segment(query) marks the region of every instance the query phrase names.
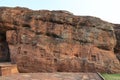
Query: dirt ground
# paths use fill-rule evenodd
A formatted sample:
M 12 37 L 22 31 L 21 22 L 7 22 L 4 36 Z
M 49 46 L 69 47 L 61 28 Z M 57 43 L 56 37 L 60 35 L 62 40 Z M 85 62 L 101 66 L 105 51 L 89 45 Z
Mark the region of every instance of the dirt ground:
M 14 74 L 7 76 L 2 76 L 1 75 L 0 80 L 103 80 L 101 79 L 100 78 L 96 73 L 67 73 L 63 72 L 65 73 L 22 73 Z

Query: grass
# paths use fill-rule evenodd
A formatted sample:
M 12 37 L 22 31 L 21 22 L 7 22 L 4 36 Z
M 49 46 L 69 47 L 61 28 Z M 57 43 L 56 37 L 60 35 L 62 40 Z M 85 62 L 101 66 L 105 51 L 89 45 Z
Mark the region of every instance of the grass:
M 105 79 L 106 80 L 120 80 L 120 74 L 110 74 L 104 73 L 106 74 L 102 74 L 102 75 Z

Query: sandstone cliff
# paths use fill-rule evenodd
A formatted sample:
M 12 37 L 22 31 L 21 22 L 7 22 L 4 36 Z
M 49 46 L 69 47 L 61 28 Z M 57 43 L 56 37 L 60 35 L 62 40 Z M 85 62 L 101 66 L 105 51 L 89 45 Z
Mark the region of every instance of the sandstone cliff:
M 76 16 L 69 12 L 65 11 L 47 11 L 49 10 L 34 11 L 24 8 L 0 8 L 0 34 L 4 34 L 5 35 L 0 35 L 2 41 L 0 41 L 1 45 L 6 47 L 2 47 L 7 50 L 1 50 L 1 54 L 0 54 L 3 61 L 8 60 L 11 60 L 12 63 L 16 63 L 20 72 L 57 72 L 55 71 L 64 72 L 97 72 L 95 71 L 104 72 L 109 72 L 113 73 L 116 72 L 120 72 L 120 64 L 114 53 L 114 49 L 116 45 L 116 39 L 113 27 L 114 25 L 110 23 L 103 21 L 98 18 L 87 16 Z M 6 56 L 2 56 L 2 54 L 6 54 Z M 10 59 L 9 59 L 9 55 L 10 55 Z
M 117 41 L 117 43 L 115 47 L 115 51 L 114 49 L 116 55 L 120 62 L 120 24 L 115 24 L 114 28 Z

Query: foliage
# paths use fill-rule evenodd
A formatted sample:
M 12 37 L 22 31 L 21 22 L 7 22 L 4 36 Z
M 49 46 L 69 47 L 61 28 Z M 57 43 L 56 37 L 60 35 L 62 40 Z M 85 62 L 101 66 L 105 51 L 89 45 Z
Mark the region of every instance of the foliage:
M 105 79 L 106 80 L 120 80 L 120 74 L 110 74 L 104 73 L 106 74 L 102 74 L 102 75 Z

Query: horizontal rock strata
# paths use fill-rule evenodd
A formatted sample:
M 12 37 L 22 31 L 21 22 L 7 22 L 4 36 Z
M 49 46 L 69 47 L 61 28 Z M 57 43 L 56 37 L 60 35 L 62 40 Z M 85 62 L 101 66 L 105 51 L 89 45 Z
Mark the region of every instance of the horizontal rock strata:
M 73 72 L 97 72 L 95 71 L 104 72 L 115 73 L 120 72 L 120 66 L 119 61 L 115 54 L 114 53 L 114 49 L 116 45 L 116 39 L 113 27 L 114 25 L 110 23 L 100 20 L 99 18 L 87 16 L 76 16 L 69 12 L 65 11 L 49 11 L 47 10 L 35 11 L 24 8 L 7 8 L 3 7 L 5 8 L 0 8 L 0 32 L 4 33 L 5 36 L 6 34 L 6 39 L 3 40 L 8 44 L 9 51 L 5 53 L 9 56 L 10 53 L 11 63 L 16 63 L 20 72 Z M 4 42 L 0 42 L 1 44 L 5 45 Z

